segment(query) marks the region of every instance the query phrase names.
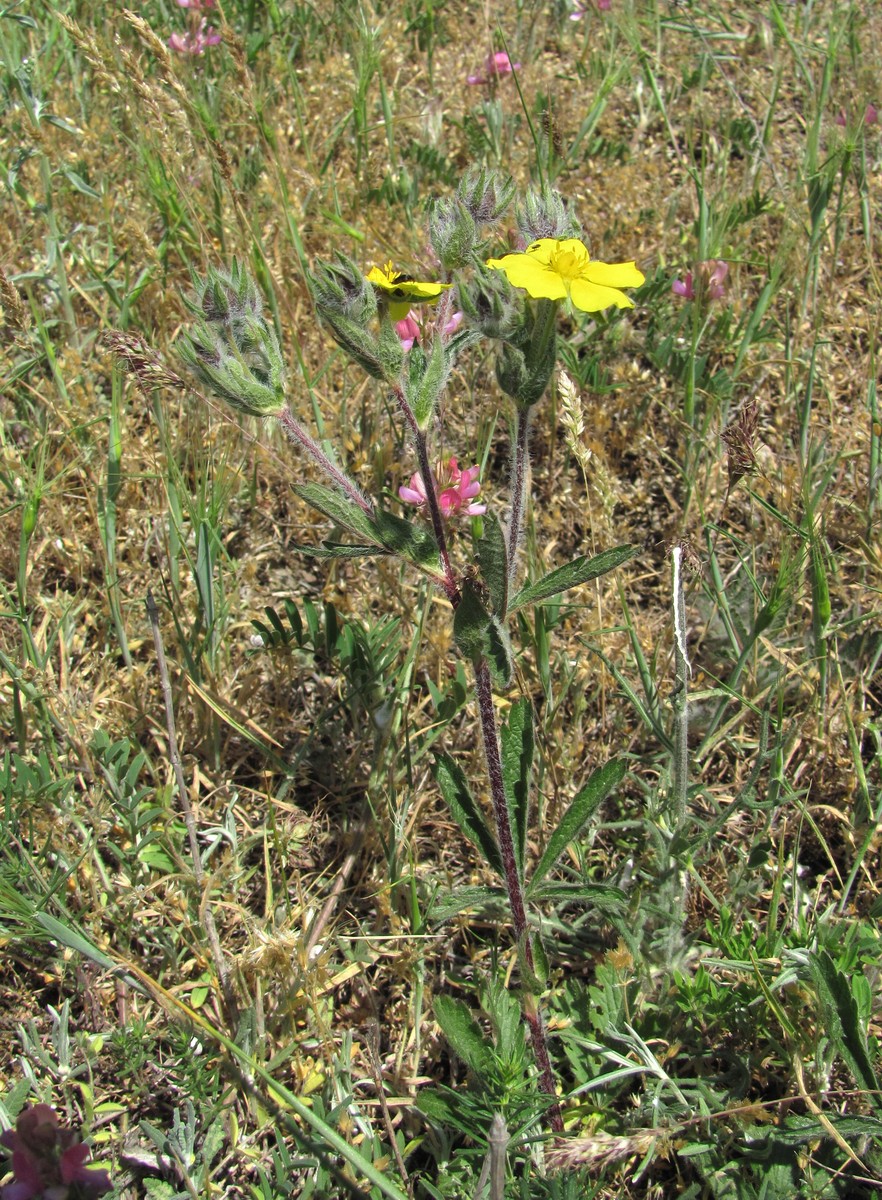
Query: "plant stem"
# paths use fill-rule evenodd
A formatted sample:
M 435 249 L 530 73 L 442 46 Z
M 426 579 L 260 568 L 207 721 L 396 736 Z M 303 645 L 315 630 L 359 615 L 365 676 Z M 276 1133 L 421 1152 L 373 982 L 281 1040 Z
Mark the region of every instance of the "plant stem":
M 428 510 L 444 573 L 443 587 L 454 609 L 458 606 L 461 597 L 455 575 L 450 563 L 443 520 L 438 501 L 436 487 L 429 460 L 426 434 L 419 426 L 412 409 L 400 386 L 394 385 L 393 391 L 400 410 L 410 430 L 417 456 L 419 472 L 422 479 Z
M 535 975 L 534 955 L 528 927 L 523 885 L 517 865 L 508 805 L 505 794 L 500 748 L 493 702 L 490 672 L 486 659 L 482 656 L 475 661 L 476 689 L 484 747 L 498 842 L 503 863 L 510 907 L 518 946 L 529 975 Z M 528 1025 L 542 1089 L 547 1095 L 556 1096 L 555 1082 L 547 1046 L 544 1027 L 536 996 L 526 989 L 523 1010 Z M 564 1130 L 559 1105 L 555 1102 L 550 1110 L 550 1123 L 555 1133 Z
M 512 456 L 511 485 L 511 512 L 508 533 L 508 577 L 509 595 L 513 594 L 517 571 L 517 554 L 521 540 L 526 501 L 526 478 L 529 466 L 528 457 L 528 437 L 532 409 L 518 406 L 515 439 Z
M 336 485 L 345 495 L 369 516 L 375 515 L 373 505 L 357 486 L 329 457 L 299 423 L 294 417 L 290 409 L 286 407 L 278 414 L 278 421 L 289 439 L 303 447 L 320 468 Z

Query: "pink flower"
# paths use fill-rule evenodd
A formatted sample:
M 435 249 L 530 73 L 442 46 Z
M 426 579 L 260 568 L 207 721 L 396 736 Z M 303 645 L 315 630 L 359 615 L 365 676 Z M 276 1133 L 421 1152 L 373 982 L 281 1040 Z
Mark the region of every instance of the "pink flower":
M 190 30 L 183 35 L 175 33 L 169 39 L 168 43 L 169 47 L 177 52 L 192 55 L 202 55 L 207 47 L 220 43 L 222 39 L 220 34 L 211 26 L 207 26 L 206 19 L 202 18 L 196 31 Z
M 847 125 L 847 120 L 846 113 L 844 108 L 840 108 L 835 119 L 835 125 L 845 128 Z
M 104 1169 L 87 1169 L 85 1164 L 90 1154 L 89 1147 L 80 1141 L 78 1131 L 60 1128 L 56 1113 L 47 1104 L 39 1104 L 25 1109 L 18 1117 L 15 1131 L 9 1130 L 0 1135 L 0 1143 L 12 1151 L 13 1182 L 0 1189 L 1 1200 L 67 1200 L 71 1185 L 77 1185 L 74 1194 L 84 1199 L 99 1196 L 113 1189 L 108 1174 Z
M 864 124 L 868 125 L 879 124 L 879 115 L 877 107 L 873 103 L 868 103 L 865 110 L 864 119 Z
M 183 8 L 188 8 L 197 11 L 210 8 L 214 8 L 216 4 L 216 0 L 177 0 L 177 4 Z
M 401 342 L 402 348 L 405 352 L 409 351 L 416 342 L 420 341 L 424 333 L 425 326 L 420 320 L 420 313 L 416 309 L 411 309 L 405 318 L 395 323 L 395 328 Z M 463 319 L 463 313 L 458 311 L 453 313 L 442 329 L 442 337 L 448 338 L 456 331 Z
M 573 0 L 574 6 L 574 10 L 570 15 L 570 20 L 576 21 L 581 19 L 587 12 L 590 0 Z M 609 11 L 611 8 L 612 0 L 594 0 L 597 11 Z
M 445 519 L 460 514 L 475 516 L 487 512 L 487 506 L 470 502 L 481 491 L 478 477 L 480 468 L 476 465 L 461 471 L 454 456 L 445 463 L 440 461 L 435 472 L 435 487 L 441 514 Z M 426 504 L 427 498 L 422 476 L 417 471 L 411 478 L 409 486 L 400 486 L 399 497 L 407 503 L 420 507 Z
M 672 292 L 677 295 L 685 299 L 691 300 L 695 298 L 695 293 L 693 285 L 693 274 L 690 270 L 686 275 L 683 281 L 677 279 L 672 282 Z
M 467 77 L 467 83 L 471 85 L 494 84 L 502 77 L 509 75 L 520 69 L 521 63 L 512 63 L 508 54 L 503 51 L 489 54 L 484 63 L 484 75 L 471 75 Z
M 691 271 L 687 272 L 683 281 L 677 279 L 672 282 L 672 293 L 688 300 L 693 300 L 701 293 L 711 300 L 720 300 L 725 297 L 726 289 L 725 281 L 729 270 L 728 264 L 723 260 L 708 260 L 699 264 L 697 281 Z

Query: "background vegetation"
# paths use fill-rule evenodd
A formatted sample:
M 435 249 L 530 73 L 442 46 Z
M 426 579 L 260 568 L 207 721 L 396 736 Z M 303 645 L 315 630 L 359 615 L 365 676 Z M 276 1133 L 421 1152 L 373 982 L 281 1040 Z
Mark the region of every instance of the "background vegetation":
M 122 1196 L 331 1196 L 864 1197 L 882 1187 L 878 1075 L 882 657 L 880 622 L 879 207 L 882 16 L 871 0 L 586 2 L 580 21 L 561 3 L 229 1 L 206 15 L 223 39 L 197 56 L 167 48 L 200 14 L 162 0 L 139 7 L 33 1 L 0 11 L 3 202 L 0 357 L 0 705 L 4 730 L 0 872 L 2 1125 L 39 1100 L 86 1130 Z M 627 760 L 627 779 L 568 850 L 557 880 L 617 886 L 623 898 L 589 906 L 550 896 L 540 907 L 551 972 L 546 1004 L 567 1136 L 550 1144 L 510 980 L 515 952 L 502 914 L 449 911 L 448 893 L 489 879 L 430 779 L 433 746 L 480 775 L 476 722 L 442 597 L 387 562 L 318 564 L 296 548 L 329 532 L 292 490 L 308 470 L 290 446 L 249 417 L 240 422 L 179 386 L 141 390 L 110 352 L 109 331 L 137 334 L 162 357 L 150 369 L 182 371 L 174 351 L 194 273 L 243 259 L 264 288 L 291 371 L 291 404 L 316 435 L 345 448 L 347 470 L 391 506 L 414 467 L 405 435 L 385 395 L 349 366 L 316 321 L 304 271 L 319 256 L 428 269 L 425 208 L 476 163 L 561 190 L 598 259 L 635 259 L 648 278 L 626 315 L 566 318 L 563 361 L 581 396 L 583 431 L 563 428 L 558 395 L 548 395 L 535 422 L 527 574 L 627 541 L 641 548 L 629 565 L 520 621 L 517 695 L 532 698 L 537 730 L 535 856 L 591 770 L 615 756 Z M 453 452 L 482 465 L 482 500 L 501 495 L 510 438 L 490 354 L 466 356 L 444 417 Z M 670 549 L 683 548 L 690 680 L 676 678 Z M 465 82 L 503 47 L 520 69 L 483 85 Z M 674 750 L 687 685 L 691 720 L 687 776 Z M 699 263 L 728 263 L 723 296 L 708 295 Z M 158 664 L 163 646 L 179 754 L 175 753 Z M 671 291 L 691 270 L 696 296 Z

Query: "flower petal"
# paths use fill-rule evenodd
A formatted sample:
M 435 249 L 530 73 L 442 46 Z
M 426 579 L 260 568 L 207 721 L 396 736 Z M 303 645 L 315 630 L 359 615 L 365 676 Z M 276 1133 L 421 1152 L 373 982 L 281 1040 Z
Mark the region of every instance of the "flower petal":
M 594 312 L 613 306 L 620 308 L 633 307 L 633 303 L 624 293 L 613 287 L 602 286 L 583 279 L 577 279 L 571 284 L 570 295 L 573 305 L 582 311 L 589 312 Z
M 500 259 L 491 259 L 486 263 L 490 268 L 503 270 L 512 286 L 526 289 L 528 294 L 536 298 L 561 299 L 566 296 L 566 287 L 561 277 L 529 253 L 507 255 Z
M 645 281 L 645 277 L 641 271 L 637 269 L 633 261 L 624 263 L 609 264 L 591 260 L 582 273 L 583 278 L 590 283 L 612 288 L 635 287 L 642 285 Z

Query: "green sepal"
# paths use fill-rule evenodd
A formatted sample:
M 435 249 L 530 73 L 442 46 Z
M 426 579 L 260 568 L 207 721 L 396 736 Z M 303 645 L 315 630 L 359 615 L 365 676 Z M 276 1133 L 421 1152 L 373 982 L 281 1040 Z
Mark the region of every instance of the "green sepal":
M 593 773 L 575 797 L 551 836 L 530 881 L 527 893 L 532 894 L 542 879 L 554 866 L 569 844 L 576 839 L 601 803 L 622 780 L 626 771 L 626 765 L 622 759 L 613 759 Z
M 375 337 L 362 326 L 340 313 L 330 313 L 324 310 L 320 315 L 330 329 L 339 346 L 360 366 L 372 377 L 382 380 L 388 378 L 382 355 L 380 345 Z
M 499 849 L 494 836 L 488 827 L 481 811 L 471 792 L 464 773 L 457 763 L 447 754 L 439 753 L 435 757 L 431 767 L 433 776 L 454 819 L 465 834 L 481 853 L 485 861 L 500 877 L 504 878 L 504 869 Z
M 484 657 L 487 661 L 493 682 L 497 688 L 504 689 L 509 686 L 514 671 L 509 636 L 498 618 L 489 613 L 483 604 L 474 586 L 470 581 L 465 581 L 461 590 L 461 599 L 454 618 L 454 636 L 458 647 L 464 656 L 475 662 Z
M 530 604 L 535 603 L 594 579 L 615 569 L 634 557 L 638 551 L 635 546 L 623 545 L 590 557 L 582 556 L 550 572 L 537 582 L 523 587 L 512 600 L 509 609 L 509 615 Z
M 476 542 L 475 551 L 483 582 L 488 590 L 492 612 L 501 620 L 505 618 L 508 600 L 508 559 L 505 538 L 498 520 L 493 514 L 486 514 L 483 519 L 483 528 L 481 536 Z

